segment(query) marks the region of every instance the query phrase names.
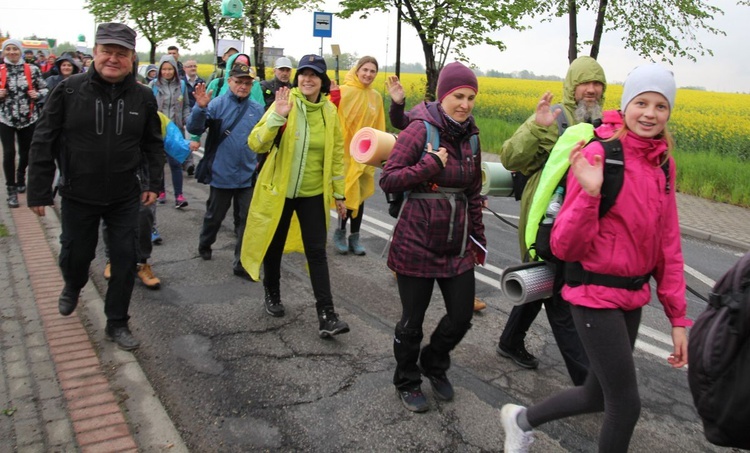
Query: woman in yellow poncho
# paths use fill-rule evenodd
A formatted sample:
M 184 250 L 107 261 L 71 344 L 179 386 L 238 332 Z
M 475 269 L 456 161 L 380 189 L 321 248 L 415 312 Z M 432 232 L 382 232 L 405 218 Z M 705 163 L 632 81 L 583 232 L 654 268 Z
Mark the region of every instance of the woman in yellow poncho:
M 300 236 L 308 265 L 319 321 L 319 337 L 324 338 L 349 332 L 349 324 L 340 320 L 334 309 L 326 251 L 329 207 L 334 200 L 339 213 L 344 215 L 346 208 L 344 203 L 343 142 L 335 106 L 327 99 L 331 83 L 327 75 L 325 60 L 318 55 L 307 55 L 300 59 L 291 90 L 283 86 L 276 92 L 275 101 L 252 130 L 248 140 L 249 147 L 260 154 L 270 152 L 258 176 L 248 216 L 242 244 L 242 264 L 253 280 L 258 280 L 262 263 L 264 272 L 264 304 L 266 312 L 271 316 L 280 317 L 286 315 L 280 293 L 282 251 L 298 251 Z
M 374 193 L 374 179 L 375 167 L 359 163 L 352 159 L 349 150 L 352 136 L 363 127 L 371 127 L 380 131 L 385 131 L 385 117 L 382 96 L 371 87 L 378 71 L 378 64 L 376 59 L 369 55 L 361 58 L 345 77 L 344 83 L 341 87 L 341 97 L 338 109 L 344 140 L 344 159 L 346 175 L 346 200 L 347 216 L 339 219 L 338 227 L 334 233 L 334 244 L 338 253 L 345 254 L 350 251 L 356 255 L 365 255 L 365 248 L 359 244 L 359 233 L 363 215 L 364 201 Z M 346 221 L 351 218 L 350 236 L 346 242 Z

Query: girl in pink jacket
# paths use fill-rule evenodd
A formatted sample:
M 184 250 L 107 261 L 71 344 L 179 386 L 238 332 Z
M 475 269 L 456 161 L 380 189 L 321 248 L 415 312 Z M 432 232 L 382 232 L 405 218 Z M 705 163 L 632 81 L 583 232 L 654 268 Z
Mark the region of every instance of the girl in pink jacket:
M 679 228 L 674 187 L 675 167 L 670 151 L 674 144 L 666 127 L 675 100 L 676 86 L 672 73 L 656 63 L 634 68 L 625 82 L 621 104 L 622 126 L 615 120 L 597 129 L 597 137 L 619 139 L 622 144 L 625 165 L 624 182 L 614 205 L 603 217 L 599 217 L 603 171 L 604 150 L 600 142 L 578 143 L 571 152 L 565 200 L 552 230 L 551 245 L 556 256 L 578 268 L 575 278 L 566 271 L 566 284 L 562 291 L 563 298 L 571 303 L 571 312 L 580 337 L 591 363 L 588 377 L 583 385 L 565 391 L 529 408 L 508 404 L 501 409 L 501 419 L 506 436 L 505 452 L 526 452 L 533 438 L 532 429 L 544 423 L 569 416 L 604 411 L 605 415 L 599 438 L 599 452 L 626 452 L 640 413 L 641 406 L 632 351 L 640 323 L 642 307 L 651 300 L 649 277 L 656 279 L 658 297 L 671 324 L 674 349 L 667 361 L 676 369 L 687 364 L 687 328 L 692 322 L 686 318 L 685 286 Z

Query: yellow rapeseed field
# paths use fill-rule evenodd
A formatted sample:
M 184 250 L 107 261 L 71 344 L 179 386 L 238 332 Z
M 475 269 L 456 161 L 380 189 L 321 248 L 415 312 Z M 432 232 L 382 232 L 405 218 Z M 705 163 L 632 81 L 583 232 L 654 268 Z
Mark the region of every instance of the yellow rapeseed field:
M 750 95 L 711 92 L 685 89 L 680 89 L 677 94 L 675 107 L 669 125 L 675 136 L 678 149 L 685 151 L 710 151 L 723 155 L 737 157 L 745 161 L 750 158 Z M 474 113 L 477 118 L 498 118 L 511 123 L 521 123 L 532 114 L 540 96 L 548 90 L 556 96 L 553 102 L 561 102 L 562 92 L 562 82 L 543 81 L 479 77 L 479 92 Z M 411 105 L 421 99 L 426 78 L 419 74 L 403 74 L 401 78 L 408 95 L 407 105 Z M 608 85 L 605 95 L 605 109 L 618 109 L 622 91 L 622 85 Z
M 722 93 L 680 89 L 677 94 L 676 103 L 669 125 L 676 142 L 675 156 L 678 166 L 677 186 L 680 191 L 716 200 L 750 207 L 750 95 Z M 484 152 L 498 152 L 504 140 L 508 138 L 518 126 L 533 113 L 539 97 L 548 90 L 556 96 L 553 102 L 560 102 L 562 95 L 562 82 L 479 77 L 479 89 L 474 114 L 480 124 Z M 402 74 L 401 81 L 407 93 L 407 108 L 422 100 L 426 76 L 418 74 Z M 614 84 L 608 86 L 605 95 L 605 109 L 618 109 L 623 86 Z M 384 74 L 380 73 L 375 83 L 387 99 L 388 95 L 384 87 Z

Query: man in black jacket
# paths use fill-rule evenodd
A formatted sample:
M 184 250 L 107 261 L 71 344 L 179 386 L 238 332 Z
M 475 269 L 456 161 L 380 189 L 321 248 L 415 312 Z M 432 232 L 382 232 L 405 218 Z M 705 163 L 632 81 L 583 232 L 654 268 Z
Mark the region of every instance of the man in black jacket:
M 266 111 L 275 100 L 275 93 L 282 87 L 291 88 L 292 85 L 290 81 L 291 75 L 291 67 L 292 67 L 290 59 L 286 57 L 281 57 L 276 60 L 274 67 L 274 78 L 270 80 L 265 80 L 260 83 L 263 94 Z
M 62 316 L 69 316 L 76 308 L 81 290 L 88 280 L 89 265 L 95 256 L 100 220 L 107 225 L 110 242 L 111 277 L 105 299 L 106 335 L 122 349 L 131 351 L 140 345 L 128 328 L 128 310 L 135 279 L 137 222 L 140 204 L 152 205 L 156 198 L 164 161 L 164 153 L 156 102 L 150 89 L 137 83 L 132 75 L 135 58 L 135 32 L 124 24 L 104 23 L 97 28 L 93 65 L 88 72 L 67 77 L 49 98 L 32 142 L 28 190 L 28 205 L 37 215 L 44 216 L 46 206 L 53 205 L 52 185 L 57 161 L 61 176 L 59 187 L 61 198 L 62 245 L 59 262 L 65 284 L 59 299 L 59 310 Z M 148 190 L 142 191 L 136 173 L 144 160 L 149 170 Z

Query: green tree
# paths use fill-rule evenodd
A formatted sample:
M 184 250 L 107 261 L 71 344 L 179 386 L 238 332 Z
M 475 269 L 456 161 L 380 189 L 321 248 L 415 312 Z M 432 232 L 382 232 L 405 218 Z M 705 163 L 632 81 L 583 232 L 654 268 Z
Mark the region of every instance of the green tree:
M 723 14 L 722 10 L 701 0 L 625 0 L 621 1 L 599 0 L 540 0 L 538 12 L 543 15 L 549 14 L 553 17 L 568 16 L 569 28 L 569 40 L 568 57 L 570 62 L 577 58 L 581 44 L 591 46 L 589 55 L 594 58 L 598 57 L 603 33 L 617 30 L 624 35 L 624 46 L 634 51 L 644 58 L 665 60 L 672 63 L 672 58 L 679 57 L 695 61 L 697 56 L 712 55 L 712 51 L 704 47 L 696 35 L 696 31 L 702 30 L 715 35 L 725 35 L 725 33 L 711 25 L 715 15 Z M 585 10 L 596 12 L 596 20 L 592 39 L 579 44 L 577 23 L 578 13 Z
M 151 45 L 149 56 L 149 61 L 155 64 L 156 47 L 164 41 L 177 42 L 182 48 L 197 41 L 199 34 L 195 32 L 202 25 L 199 10 L 193 1 L 187 0 L 86 0 L 86 7 L 98 22 L 118 21 L 134 25 L 141 37 L 145 37 Z
M 311 11 L 320 4 L 320 0 L 247 0 L 245 7 L 246 13 L 250 24 L 249 28 L 253 43 L 254 48 L 252 57 L 255 62 L 258 76 L 262 79 L 265 79 L 265 63 L 263 58 L 265 47 L 265 40 L 268 30 L 279 29 L 279 25 L 277 19 L 280 14 L 286 15 L 297 9 L 303 9 Z
M 438 75 L 450 53 L 454 52 L 459 59 L 465 59 L 464 50 L 471 46 L 486 44 L 493 46 L 502 51 L 506 47 L 503 43 L 488 36 L 490 32 L 495 32 L 504 26 L 521 31 L 525 28 L 519 24 L 520 18 L 531 13 L 536 2 L 531 0 L 343 0 L 339 3 L 344 9 L 337 15 L 343 18 L 348 18 L 358 13 L 360 18 L 365 18 L 373 11 L 386 11 L 390 8 L 395 8 L 399 19 L 412 26 L 416 31 L 421 42 L 425 60 L 425 70 L 427 78 L 425 93 L 425 99 L 434 99 Z

